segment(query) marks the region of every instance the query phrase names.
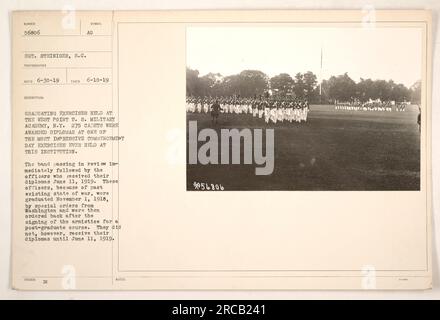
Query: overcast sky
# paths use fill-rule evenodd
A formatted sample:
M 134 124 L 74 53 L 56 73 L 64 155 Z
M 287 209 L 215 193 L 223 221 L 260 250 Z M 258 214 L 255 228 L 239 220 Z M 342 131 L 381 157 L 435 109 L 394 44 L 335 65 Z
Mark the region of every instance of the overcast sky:
M 347 72 L 353 80 L 358 81 L 360 77 L 365 78 L 392 80 L 409 86 L 421 78 L 422 49 L 422 30 L 418 28 L 354 28 L 350 27 L 342 28 L 322 28 L 283 26 L 277 27 L 257 26 L 241 27 L 188 27 L 187 32 L 187 66 L 193 69 L 198 69 L 201 75 L 211 72 L 218 72 L 224 75 L 236 74 L 246 69 L 255 69 L 260 70 L 271 76 L 284 72 L 293 75 L 299 72 L 313 71 L 320 80 L 321 50 L 322 46 L 323 56 L 322 78 L 327 79 L 333 75 L 338 75 Z

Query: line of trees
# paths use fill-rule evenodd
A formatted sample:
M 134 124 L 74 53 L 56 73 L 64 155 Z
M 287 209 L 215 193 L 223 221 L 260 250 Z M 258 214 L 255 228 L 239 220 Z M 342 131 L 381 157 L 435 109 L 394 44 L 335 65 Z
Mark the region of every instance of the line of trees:
M 313 72 L 297 73 L 293 77 L 286 73 L 282 73 L 271 78 L 261 71 L 257 70 L 245 70 L 236 75 L 223 76 L 218 73 L 211 73 L 201 76 L 197 70 L 186 68 L 186 83 L 187 95 L 198 96 L 227 96 L 238 95 L 242 97 L 251 97 L 263 95 L 270 93 L 279 96 L 290 96 L 307 98 L 312 103 L 332 103 L 336 101 L 350 101 L 358 98 L 362 103 L 371 99 L 385 101 L 389 100 L 398 102 L 409 101 L 416 104 L 420 104 L 420 97 L 421 85 L 419 80 L 409 88 L 402 84 L 398 84 L 393 81 L 365 79 L 361 79 L 357 83 L 349 77 L 347 73 L 329 78 L 321 82 L 321 95 L 317 77 Z

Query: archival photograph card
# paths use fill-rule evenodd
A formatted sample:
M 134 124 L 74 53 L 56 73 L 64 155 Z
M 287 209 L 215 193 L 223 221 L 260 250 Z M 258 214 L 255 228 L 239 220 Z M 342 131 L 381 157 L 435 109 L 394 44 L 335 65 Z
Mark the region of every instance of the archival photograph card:
M 294 25 L 272 25 L 195 27 L 187 28 L 187 118 L 188 146 L 187 189 L 192 190 L 219 189 L 232 190 L 420 190 L 420 139 L 421 109 L 420 104 L 422 60 L 422 29 L 401 27 L 373 28 L 323 26 L 307 28 Z

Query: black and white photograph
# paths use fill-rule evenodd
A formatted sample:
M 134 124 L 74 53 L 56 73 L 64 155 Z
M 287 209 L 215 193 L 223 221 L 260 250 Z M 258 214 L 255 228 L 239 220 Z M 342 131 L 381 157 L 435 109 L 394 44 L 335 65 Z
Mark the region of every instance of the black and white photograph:
M 340 27 L 279 24 L 192 26 L 186 29 L 186 111 L 187 191 L 257 191 L 261 190 L 336 191 L 355 191 L 420 190 L 421 129 L 423 114 L 421 101 L 423 56 L 421 28 L 381 26 L 367 27 L 361 25 Z

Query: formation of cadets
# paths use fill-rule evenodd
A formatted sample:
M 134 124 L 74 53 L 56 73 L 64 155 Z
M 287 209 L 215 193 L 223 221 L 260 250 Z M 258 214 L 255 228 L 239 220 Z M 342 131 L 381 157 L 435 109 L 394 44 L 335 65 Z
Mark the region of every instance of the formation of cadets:
M 392 112 L 393 110 L 397 112 L 404 112 L 407 105 L 407 103 L 403 102 L 394 104 L 390 101 L 370 101 L 362 103 L 358 99 L 350 102 L 335 102 L 335 110 L 361 111 L 381 111 Z
M 309 104 L 307 100 L 303 98 L 298 98 L 270 97 L 266 98 L 261 96 L 258 98 L 222 97 L 218 98 L 210 97 L 190 97 L 186 98 L 186 111 L 194 113 L 210 113 L 212 105 L 216 102 L 220 105 L 220 113 L 250 114 L 254 117 L 263 120 L 267 123 L 288 122 L 298 122 L 307 121 L 307 117 L 309 110 Z

